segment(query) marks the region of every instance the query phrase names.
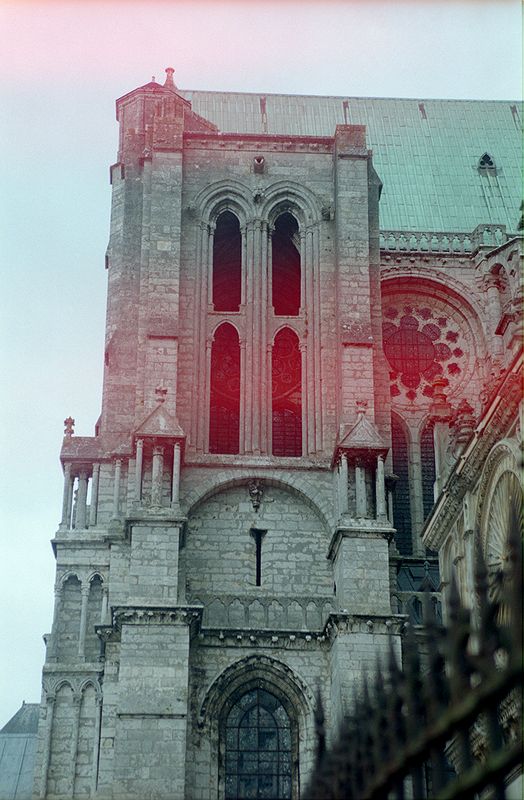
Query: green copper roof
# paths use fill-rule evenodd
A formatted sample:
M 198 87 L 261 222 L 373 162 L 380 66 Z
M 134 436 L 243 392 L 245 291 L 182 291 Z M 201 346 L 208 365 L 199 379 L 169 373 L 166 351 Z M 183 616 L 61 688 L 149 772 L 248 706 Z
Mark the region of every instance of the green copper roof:
M 375 168 L 384 184 L 380 207 L 382 230 L 447 231 L 471 232 L 479 223 L 504 224 L 511 233 L 516 230 L 522 193 L 522 104 L 511 101 L 432 100 L 380 98 L 356 98 L 184 91 L 182 95 L 191 101 L 193 110 L 216 124 L 221 132 L 332 136 L 338 123 L 362 124 L 366 126 L 368 146 L 372 148 Z M 478 169 L 479 159 L 487 152 L 493 159 L 496 169 L 482 174 Z

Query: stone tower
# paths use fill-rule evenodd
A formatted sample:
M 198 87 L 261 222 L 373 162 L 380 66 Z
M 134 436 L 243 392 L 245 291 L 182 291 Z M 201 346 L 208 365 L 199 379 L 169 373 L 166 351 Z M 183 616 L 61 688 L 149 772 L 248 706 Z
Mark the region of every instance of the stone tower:
M 169 68 L 164 86 L 152 81 L 118 99 L 119 160 L 111 168 L 112 196 L 103 404 L 93 437 L 75 437 L 72 418 L 67 420 L 61 456 L 65 479 L 61 522 L 53 543 L 57 564 L 54 621 L 47 640 L 34 797 L 199 800 L 243 798 L 298 798 L 313 765 L 315 694 L 321 691 L 328 731 L 335 731 L 364 671 L 372 671 L 391 641 L 398 650 L 403 608 L 393 604 L 399 549 L 405 548 L 412 577 L 426 557 L 419 535 L 423 519 L 421 474 L 409 513 L 400 502 L 393 520 L 392 381 L 405 381 L 397 393 L 409 406 L 413 371 L 392 377 L 392 364 L 408 357 L 419 315 L 429 326 L 446 300 L 427 290 L 438 310 L 421 308 L 398 320 L 391 311 L 384 356 L 380 261 L 389 244 L 379 230 L 380 179 L 375 171 L 364 124 L 349 124 L 347 102 L 329 134 L 271 132 L 267 97 L 259 97 L 258 130 L 250 130 L 248 117 L 238 117 L 237 132 L 224 133 L 204 116 L 220 118 L 219 100 L 208 96 L 206 116 L 197 114 L 189 93 L 178 91 Z M 436 399 L 454 391 L 452 382 L 439 383 L 440 363 L 420 332 L 415 368 L 436 379 Z M 409 303 L 408 264 L 397 287 L 385 261 L 388 303 Z M 407 512 L 413 525 L 395 545 L 394 536 Z M 440 420 L 433 389 L 422 398 Z M 406 238 L 406 250 L 424 251 L 424 245 Z M 463 233 L 457 251 L 465 262 Z M 427 556 L 426 578 L 435 560 Z

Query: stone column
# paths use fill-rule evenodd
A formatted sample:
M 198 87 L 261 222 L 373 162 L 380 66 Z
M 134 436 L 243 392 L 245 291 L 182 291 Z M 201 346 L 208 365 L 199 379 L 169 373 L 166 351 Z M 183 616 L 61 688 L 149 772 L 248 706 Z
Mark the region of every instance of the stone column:
M 261 320 L 259 354 L 260 364 L 260 447 L 262 452 L 268 452 L 268 420 L 267 397 L 267 384 L 271 382 L 267 370 L 268 364 L 266 355 L 268 342 L 268 315 L 269 303 L 268 284 L 269 254 L 268 250 L 269 240 L 267 222 L 262 222 L 260 275 L 261 279 L 260 297 Z
M 268 340 L 266 351 L 266 372 L 267 376 L 266 391 L 266 399 L 267 439 L 267 450 L 268 454 L 272 454 L 272 434 L 273 430 L 272 425 L 273 420 L 272 417 L 272 343 Z
M 395 485 L 399 477 L 393 474 L 390 474 L 385 477 L 385 481 L 387 500 L 387 514 L 388 520 L 392 526 L 394 525 L 393 502 L 393 498 Z
M 310 452 L 308 437 L 312 422 L 310 413 L 310 393 L 308 390 L 308 384 L 310 383 L 308 349 L 306 343 L 299 340 L 299 349 L 301 357 L 301 406 L 302 424 L 301 428 L 302 434 L 302 456 L 307 456 Z
M 82 658 L 84 657 L 85 649 L 85 642 L 87 619 L 87 609 L 90 587 L 90 583 L 83 583 L 81 590 L 81 610 L 79 630 L 78 655 Z
M 209 453 L 209 438 L 210 416 L 210 405 L 211 367 L 212 343 L 212 339 L 206 339 L 205 366 L 205 379 L 202 385 L 201 392 L 202 396 L 201 400 L 203 413 L 202 417 L 203 423 L 203 438 L 205 451 Z
M 204 347 L 206 340 L 206 325 L 208 304 L 207 297 L 208 265 L 210 230 L 208 224 L 201 220 L 199 227 L 200 234 L 197 238 L 196 271 L 196 305 L 194 313 L 195 320 L 194 329 L 194 355 L 195 359 L 194 370 L 195 379 L 193 383 L 196 411 L 192 419 L 192 427 L 197 450 L 201 453 L 204 449 L 207 435 L 205 428 L 205 413 L 207 393 L 206 376 L 206 361 L 204 355 Z
M 73 712 L 72 729 L 70 747 L 70 773 L 69 777 L 70 791 L 70 796 L 74 797 L 74 791 L 76 771 L 76 764 L 78 744 L 78 739 L 80 716 L 80 712 L 82 697 L 81 693 L 75 692 L 73 695 Z
M 108 587 L 104 585 L 102 589 L 102 598 L 101 615 L 100 624 L 106 624 L 108 617 L 109 609 L 108 598 L 109 592 Z
M 62 598 L 63 584 L 62 583 L 55 585 L 54 592 L 54 607 L 50 646 L 47 656 L 55 661 L 56 661 L 58 653 L 58 623 L 60 614 L 60 610 Z
M 134 500 L 138 504 L 140 504 L 142 493 L 142 480 L 143 458 L 143 440 L 139 438 L 136 442 L 136 450 L 135 473 Z
M 262 307 L 262 284 L 261 280 L 262 256 L 262 224 L 260 219 L 256 218 L 253 223 L 253 258 L 252 271 L 254 306 L 253 311 L 252 334 L 252 341 L 251 378 L 253 390 L 252 399 L 252 451 L 257 454 L 261 452 L 261 440 L 262 388 L 261 367 L 263 352 L 263 342 L 261 337 L 262 319 L 265 315 L 265 311 Z
M 376 482 L 376 515 L 378 520 L 382 522 L 386 522 L 387 516 L 385 486 L 384 463 L 384 457 L 382 454 L 377 457 Z
M 90 504 L 89 527 L 95 527 L 97 520 L 97 512 L 98 498 L 99 484 L 100 464 L 97 463 L 93 464 L 93 469 L 91 487 L 91 500 Z
M 102 706 L 102 696 L 97 692 L 95 700 L 95 728 L 93 740 L 92 768 L 91 787 L 91 797 L 94 797 L 97 788 L 98 774 L 98 757 L 100 733 Z
M 307 318 L 307 371 L 303 376 L 302 383 L 303 403 L 305 410 L 307 437 L 305 441 L 304 454 L 311 454 L 317 451 L 318 433 L 321 429 L 321 416 L 319 403 L 320 377 L 320 335 L 318 298 L 316 290 L 315 233 L 313 227 L 308 227 L 301 232 L 301 281 L 304 288 L 304 301 L 305 305 L 301 305 L 301 311 L 305 311 Z
M 245 256 L 246 293 L 245 336 L 246 340 L 244 369 L 241 373 L 241 392 L 244 397 L 244 445 L 246 453 L 253 453 L 253 428 L 255 393 L 255 388 L 252 380 L 254 361 L 254 336 L 256 323 L 255 318 L 258 312 L 255 306 L 257 299 L 255 292 L 254 259 L 254 222 L 250 221 L 245 228 Z
M 365 518 L 367 515 L 367 500 L 366 491 L 365 468 L 362 462 L 357 462 L 355 466 L 355 477 L 356 499 L 356 518 Z
M 172 493 L 171 506 L 175 508 L 179 507 L 180 481 L 181 451 L 180 442 L 175 442 L 173 450 L 173 459 L 172 482 Z
M 314 394 L 315 422 L 315 452 L 323 451 L 323 410 L 324 406 L 322 398 L 323 376 L 323 362 L 321 350 L 322 333 L 321 328 L 322 321 L 321 302 L 321 290 L 320 267 L 321 260 L 319 227 L 318 222 L 313 228 L 313 264 L 312 262 L 314 295 L 313 302 L 313 307 L 315 311 L 313 326 L 314 335 L 313 340 L 313 346 L 315 369 Z
M 208 239 L 207 262 L 207 270 L 205 296 L 206 306 L 213 308 L 213 267 L 214 245 L 214 235 L 216 227 L 216 223 L 210 223 L 208 228 L 209 234 Z
M 115 462 L 114 476 L 113 499 L 113 509 L 112 518 L 118 521 L 120 509 L 119 507 L 120 501 L 120 491 L 121 471 L 122 459 L 116 459 Z
M 417 434 L 416 437 L 410 439 L 408 443 L 408 455 L 409 461 L 408 465 L 409 487 L 410 503 L 412 527 L 412 539 L 413 555 L 423 555 L 425 551 L 420 535 L 424 522 L 423 494 L 422 479 L 422 463 L 420 442 L 420 438 Z
M 78 480 L 78 487 L 76 509 L 76 514 L 75 527 L 78 529 L 85 529 L 86 525 L 86 507 L 87 493 L 88 477 L 87 472 L 84 470 L 79 473 Z
M 503 342 L 502 337 L 495 335 L 495 331 L 501 318 L 502 312 L 499 287 L 499 280 L 496 275 L 489 274 L 484 277 L 484 282 L 483 286 L 486 292 L 487 296 L 488 313 L 490 318 L 491 328 L 491 339 L 490 344 L 493 348 L 494 355 L 499 356 L 503 354 Z
M 74 489 L 75 475 L 70 475 L 69 489 L 68 494 L 68 498 L 67 503 L 68 513 L 66 521 L 66 529 L 71 529 L 73 525 L 73 507 Z
M 246 417 L 245 413 L 246 401 L 245 387 L 246 363 L 246 342 L 245 338 L 239 338 L 240 356 L 240 377 L 241 375 L 240 390 L 239 417 L 239 453 L 242 454 L 245 452 L 246 431 Z
M 346 453 L 341 453 L 338 471 L 339 509 L 340 516 L 347 514 L 349 510 L 348 501 L 348 459 Z
M 160 446 L 155 446 L 153 449 L 152 476 L 151 499 L 151 505 L 154 507 L 160 507 L 162 504 L 162 490 L 163 468 L 163 459 L 164 449 Z
M 64 478 L 63 499 L 61 520 L 59 525 L 60 529 L 66 529 L 68 526 L 68 522 L 70 518 L 71 488 L 71 463 L 66 463 L 64 467 Z

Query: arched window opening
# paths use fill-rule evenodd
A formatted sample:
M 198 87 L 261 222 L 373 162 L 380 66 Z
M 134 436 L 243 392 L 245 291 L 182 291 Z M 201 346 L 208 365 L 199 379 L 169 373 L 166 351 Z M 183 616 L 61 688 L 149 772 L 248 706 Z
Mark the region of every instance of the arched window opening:
M 210 423 L 209 430 L 209 449 L 211 453 L 234 454 L 239 452 L 240 389 L 240 351 L 238 333 L 232 325 L 224 323 L 216 330 L 212 346 L 211 355 Z
M 302 455 L 302 397 L 301 354 L 297 335 L 288 328 L 284 328 L 275 337 L 272 354 L 272 455 L 297 457 Z
M 85 660 L 94 662 L 100 654 L 100 641 L 95 631 L 95 626 L 101 623 L 101 617 L 103 590 L 103 581 L 99 575 L 95 575 L 91 580 L 90 584 L 87 608 L 87 618 L 85 642 Z
M 230 312 L 239 311 L 241 299 L 241 235 L 239 222 L 235 215 L 228 211 L 224 211 L 217 219 L 213 243 L 213 305 L 215 311 Z
M 493 158 L 489 153 L 485 152 L 480 158 L 478 164 L 478 168 L 480 172 L 488 172 L 495 173 L 496 169 L 496 165 Z
M 402 555 L 408 555 L 412 553 L 411 511 L 410 502 L 408 445 L 406 435 L 400 422 L 392 417 L 392 453 L 394 473 L 397 477 L 394 492 L 394 526 L 397 532 L 395 538 L 397 548 Z
M 434 447 L 433 426 L 429 424 L 423 429 L 420 440 L 422 480 L 423 510 L 425 519 L 429 516 L 434 504 L 434 484 L 436 479 L 435 456 Z
M 272 302 L 275 314 L 281 316 L 295 316 L 299 314 L 301 298 L 301 268 L 298 235 L 298 225 L 295 219 L 290 213 L 286 212 L 277 218 L 272 238 Z
M 267 798 L 283 800 L 290 800 L 292 796 L 292 735 L 290 719 L 283 705 L 274 695 L 262 689 L 257 688 L 243 694 L 230 710 L 227 716 L 225 734 L 225 800 L 241 800 L 249 798 Z
M 488 572 L 489 592 L 492 599 L 503 602 L 503 588 L 504 582 L 507 578 L 511 555 L 509 547 L 508 536 L 513 524 L 520 530 L 523 511 L 523 505 L 524 495 L 518 475 L 509 470 L 504 470 L 498 479 L 492 491 L 487 511 L 484 516 L 483 544 L 484 556 Z M 509 620 L 510 609 L 503 605 L 500 619 L 507 624 Z

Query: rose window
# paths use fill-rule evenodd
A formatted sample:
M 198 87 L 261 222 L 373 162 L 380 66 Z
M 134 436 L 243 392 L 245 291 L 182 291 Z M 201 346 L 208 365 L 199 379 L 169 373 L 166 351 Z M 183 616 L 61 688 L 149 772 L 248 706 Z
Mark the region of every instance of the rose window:
M 383 346 L 386 357 L 390 365 L 391 393 L 392 397 L 403 397 L 412 402 L 419 396 L 431 398 L 433 394 L 433 381 L 437 375 L 442 374 L 449 384 L 464 373 L 466 357 L 464 349 L 460 346 L 461 332 L 455 320 L 443 314 L 443 308 L 431 308 L 425 305 L 407 305 L 399 304 L 386 307 L 384 315 L 386 320 L 383 325 Z

